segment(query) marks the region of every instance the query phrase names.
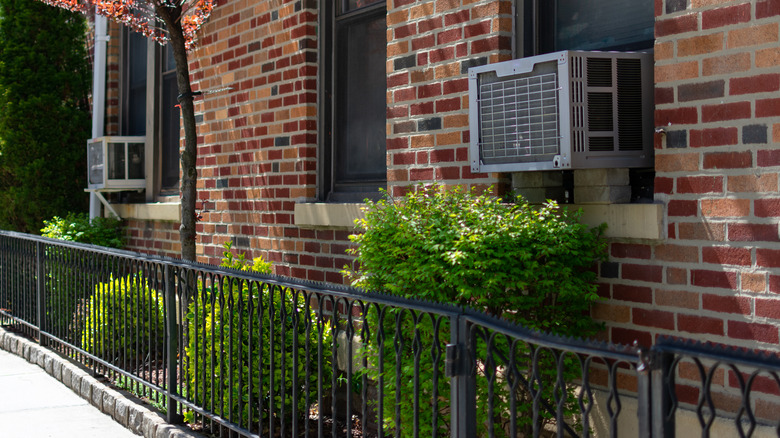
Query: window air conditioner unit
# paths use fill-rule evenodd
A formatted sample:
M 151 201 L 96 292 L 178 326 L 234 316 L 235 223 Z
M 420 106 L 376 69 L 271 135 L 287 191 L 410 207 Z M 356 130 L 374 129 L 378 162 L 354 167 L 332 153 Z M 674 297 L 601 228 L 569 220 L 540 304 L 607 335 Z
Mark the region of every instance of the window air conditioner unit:
M 88 188 L 92 190 L 134 190 L 146 188 L 144 156 L 145 137 L 103 137 L 90 139 L 87 144 L 88 172 Z
M 471 134 L 469 155 L 473 172 L 507 172 L 564 169 L 631 167 L 653 167 L 653 100 L 652 53 L 634 53 L 564 51 L 476 67 L 469 69 L 470 128 Z

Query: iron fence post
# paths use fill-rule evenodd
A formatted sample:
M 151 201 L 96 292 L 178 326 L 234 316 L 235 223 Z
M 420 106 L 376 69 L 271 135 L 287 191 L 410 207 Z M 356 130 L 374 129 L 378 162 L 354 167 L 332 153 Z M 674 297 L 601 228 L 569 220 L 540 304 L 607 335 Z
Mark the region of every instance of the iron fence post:
M 451 380 L 451 438 L 463 438 L 476 436 L 476 383 L 475 368 L 471 366 L 471 359 L 468 349 L 468 325 L 465 318 L 460 315 L 454 315 L 451 320 L 451 339 L 446 352 L 446 371 Z
M 672 407 L 672 396 L 670 392 L 674 387 L 674 379 L 672 366 L 675 355 L 660 350 L 655 346 L 648 350 L 639 350 L 639 364 L 637 368 L 638 388 L 638 422 L 640 438 L 673 438 L 675 431 L 675 418 L 671 411 Z
M 167 372 L 166 391 L 167 415 L 167 421 L 172 424 L 182 423 L 183 419 L 179 412 L 178 404 L 173 397 L 178 395 L 178 343 L 179 333 L 176 315 L 176 285 L 172 266 L 169 264 L 165 264 L 164 273 L 164 289 L 165 311 L 166 337 Z
M 45 293 L 44 250 L 43 243 L 39 241 L 40 242 L 36 242 L 36 287 L 37 309 L 37 325 L 39 332 L 38 340 L 40 345 L 45 346 L 47 345 L 44 335 L 45 329 L 45 319 L 46 315 L 45 308 Z
M 653 401 L 652 408 L 652 437 L 657 438 L 673 438 L 675 435 L 675 417 L 672 405 L 672 393 L 675 387 L 674 369 L 673 365 L 674 361 L 674 354 L 659 350 L 655 345 L 651 350 L 655 359 L 656 365 L 652 371 L 652 396 Z
M 639 351 L 639 360 L 637 368 L 637 378 L 638 416 L 639 438 L 652 438 L 653 404 L 653 399 L 652 395 L 653 385 L 652 383 L 654 368 L 656 364 L 652 355 L 643 349 Z

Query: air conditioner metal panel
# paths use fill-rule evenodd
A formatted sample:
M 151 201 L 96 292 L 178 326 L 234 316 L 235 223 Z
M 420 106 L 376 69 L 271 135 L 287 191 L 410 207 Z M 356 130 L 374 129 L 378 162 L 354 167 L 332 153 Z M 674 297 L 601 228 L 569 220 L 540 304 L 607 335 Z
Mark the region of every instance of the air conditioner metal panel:
M 470 125 L 471 132 L 470 159 L 473 172 L 541 170 L 564 168 L 629 167 L 652 167 L 652 56 L 645 53 L 585 52 L 565 51 L 471 68 L 469 73 Z
M 145 136 L 119 137 L 108 136 L 90 139 L 87 144 L 87 159 L 89 164 L 88 175 L 88 188 L 92 190 L 138 190 L 146 187 L 144 158 Z

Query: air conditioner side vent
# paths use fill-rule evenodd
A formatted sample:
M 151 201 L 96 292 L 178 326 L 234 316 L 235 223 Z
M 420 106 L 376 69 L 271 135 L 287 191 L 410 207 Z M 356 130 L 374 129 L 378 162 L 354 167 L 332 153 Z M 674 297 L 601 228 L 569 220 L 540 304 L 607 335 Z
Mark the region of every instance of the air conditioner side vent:
M 573 151 L 577 153 L 584 152 L 586 143 L 585 140 L 585 133 L 582 131 L 575 131 L 572 136 L 572 147 Z
M 595 152 L 608 152 L 614 150 L 614 137 L 610 136 L 590 136 L 588 143 L 589 144 L 588 151 Z
M 590 131 L 605 132 L 609 132 L 614 130 L 613 105 L 612 93 L 604 92 L 592 92 L 588 94 L 588 127 Z
M 617 111 L 618 125 L 619 149 L 623 151 L 642 150 L 642 97 L 641 64 L 640 59 L 617 59 L 617 95 L 618 107 Z
M 580 57 L 573 57 L 571 60 L 571 70 L 570 75 L 573 80 L 580 80 L 584 77 L 582 65 L 584 59 Z
M 613 82 L 612 59 L 608 58 L 603 58 L 587 57 L 587 83 L 588 87 L 613 87 Z

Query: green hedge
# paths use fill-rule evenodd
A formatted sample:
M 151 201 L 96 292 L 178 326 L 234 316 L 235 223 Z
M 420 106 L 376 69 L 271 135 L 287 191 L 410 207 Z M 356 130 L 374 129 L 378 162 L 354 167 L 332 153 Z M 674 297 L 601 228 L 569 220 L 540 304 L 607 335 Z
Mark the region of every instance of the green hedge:
M 321 359 L 324 384 L 331 381 L 331 355 L 332 337 L 329 323 L 316 324 L 317 315 L 303 295 L 290 290 L 270 287 L 261 283 L 229 283 L 227 277 L 215 285 L 199 285 L 200 294 L 189 304 L 187 317 L 188 339 L 186 350 L 189 366 L 186 375 L 190 393 L 196 403 L 231 421 L 247 427 L 250 416 L 255 425 L 260 416 L 267 421 L 273 403 L 275 418 L 280 418 L 281 408 L 284 404 L 286 422 L 292 419 L 293 410 L 297 410 L 297 418 L 307 418 L 309 406 L 317 401 L 318 378 L 317 365 Z M 271 265 L 259 258 L 250 262 L 232 255 L 227 244 L 221 266 L 264 273 L 270 273 Z M 319 339 L 326 348 L 321 358 L 316 355 Z M 293 391 L 299 396 L 297 406 L 292 405 Z M 270 374 L 271 354 L 274 354 L 274 374 Z M 258 401 L 262 396 L 264 411 L 259 413 Z M 189 422 L 194 421 L 193 413 L 189 413 L 184 417 Z M 307 370 L 310 374 L 308 381 L 308 395 L 305 390 Z M 305 320 L 316 322 L 307 329 Z M 293 372 L 297 373 L 297 381 L 292 380 Z M 294 351 L 297 355 L 297 365 L 293 360 Z M 250 345 L 253 354 L 249 357 Z
M 357 246 L 352 250 L 359 270 L 344 269 L 352 285 L 412 298 L 469 306 L 528 327 L 561 335 L 583 337 L 595 334 L 601 327 L 588 316 L 589 306 L 597 300 L 594 264 L 606 256 L 606 243 L 602 236 L 604 226 L 591 229 L 579 222 L 580 213 L 566 210 L 553 203 L 532 207 L 520 197 L 504 200 L 488 194 L 456 188 L 448 190 L 434 184 L 427 187 L 419 186 L 399 200 L 387 196 L 378 202 L 367 201 L 365 218 L 356 222 L 361 232 L 350 237 Z M 412 404 L 412 350 L 404 351 L 400 392 L 401 424 L 410 424 L 414 414 Z M 478 403 L 479 429 L 483 432 L 488 423 L 499 424 L 506 422 L 506 385 L 496 385 L 497 412 L 487 420 L 487 403 Z M 520 391 L 520 425 L 530 431 L 530 394 Z M 431 396 L 433 389 L 431 367 L 423 367 L 420 379 L 424 396 Z M 395 368 L 385 366 L 385 394 L 394 397 Z M 441 413 L 449 410 L 448 381 L 444 378 L 439 387 Z M 386 427 L 395 428 L 395 404 L 385 401 L 384 419 Z M 421 435 L 431 435 L 431 414 L 430 410 L 420 412 Z M 486 347 L 480 347 L 482 389 L 477 398 L 488 397 L 485 389 Z M 547 383 L 543 397 L 552 403 L 554 380 L 549 374 L 542 377 Z M 575 377 L 579 371 L 572 360 L 566 360 L 566 377 Z M 446 415 L 439 415 L 438 434 L 449 431 Z M 571 413 L 576 409 L 574 394 L 569 390 L 566 406 Z M 541 358 L 543 368 L 556 370 L 552 356 Z M 517 365 L 526 378 L 532 377 L 528 363 Z M 409 318 L 403 322 L 402 333 L 413 333 Z M 515 352 L 520 357 L 528 358 L 529 350 L 524 345 Z M 368 369 L 375 381 L 378 377 L 375 364 Z M 410 345 L 412 340 L 409 334 L 404 344 Z M 429 343 L 423 346 L 423 351 L 429 351 Z M 440 376 L 444 375 L 443 365 L 439 370 Z
M 114 279 L 97 285 L 88 302 L 86 318 L 81 334 L 81 346 L 88 352 L 119 365 L 127 362 L 128 365 L 142 363 L 149 355 L 161 357 L 165 347 L 165 326 L 163 294 L 150 287 L 148 281 L 139 274 Z
M 46 330 L 63 339 L 71 339 L 75 336 L 80 336 L 74 315 L 78 303 L 85 291 L 89 292 L 96 285 L 77 275 L 80 253 L 51 245 L 47 250 L 47 256 L 52 262 L 46 276 L 46 289 L 48 293 L 46 300 L 47 315 L 49 323 Z M 116 248 L 123 248 L 123 232 L 121 220 L 113 218 L 95 218 L 91 221 L 86 213 L 69 213 L 64 217 L 54 217 L 49 220 L 43 220 L 44 228 L 40 230 L 43 236 L 62 240 Z
M 121 249 L 124 245 L 122 221 L 116 218 L 97 217 L 92 219 L 85 213 L 69 213 L 64 217 L 56 216 L 49 220 L 43 220 L 44 226 L 41 230 L 42 236 L 63 240 Z

